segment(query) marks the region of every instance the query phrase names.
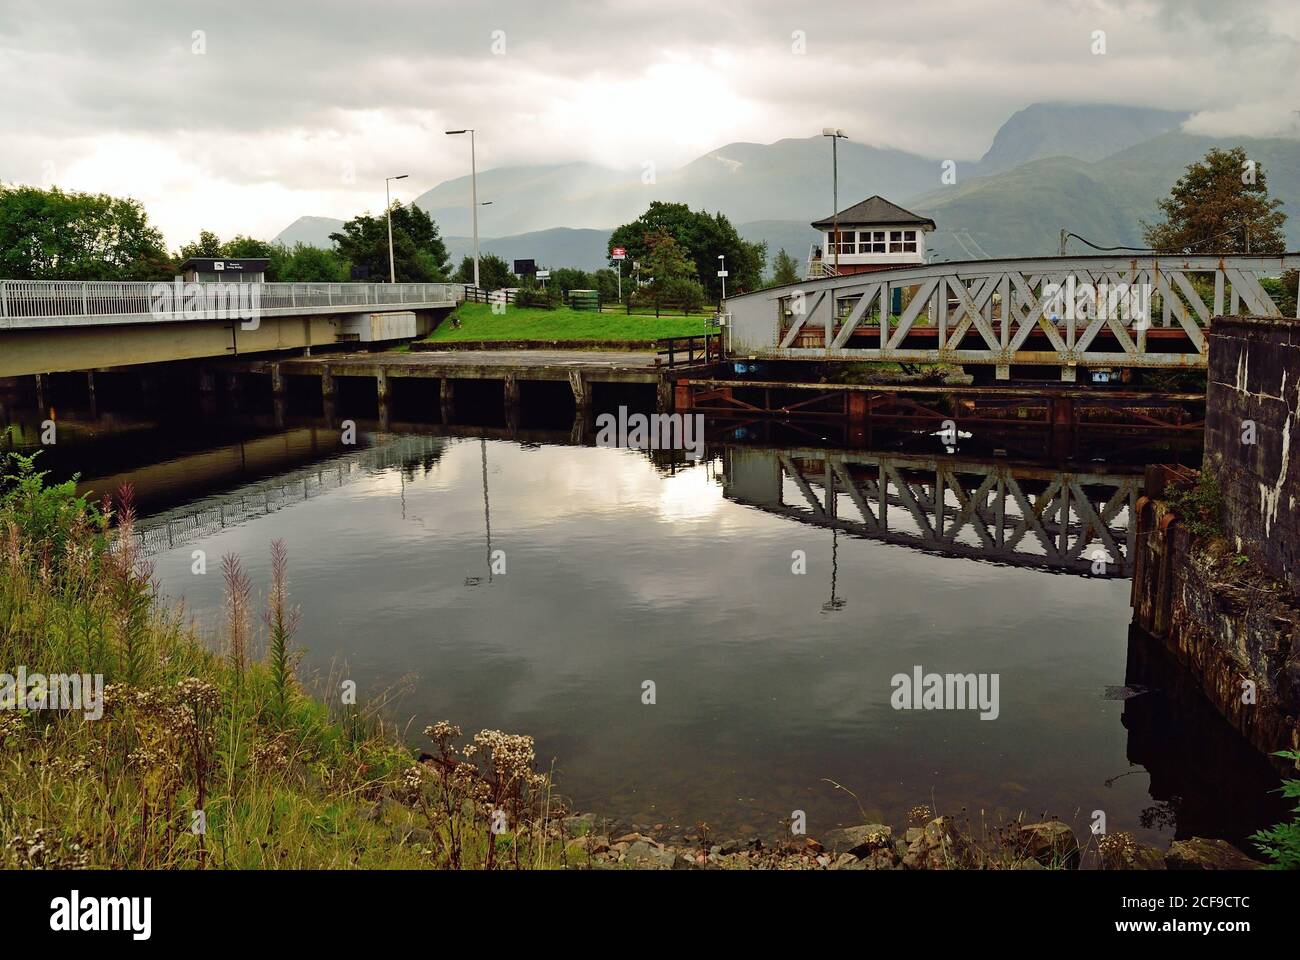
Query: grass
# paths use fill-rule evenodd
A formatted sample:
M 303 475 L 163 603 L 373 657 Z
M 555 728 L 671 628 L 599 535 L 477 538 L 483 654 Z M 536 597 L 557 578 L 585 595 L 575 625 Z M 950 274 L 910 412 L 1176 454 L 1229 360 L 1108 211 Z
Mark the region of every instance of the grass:
M 359 704 L 340 677 L 329 678 L 327 700 L 309 697 L 295 670 L 302 648 L 288 594 L 288 555 L 282 543 L 273 545 L 273 580 L 260 600 L 235 556 L 223 558 L 227 608 L 218 642 L 206 641 L 180 611 L 161 604 L 153 589 L 150 569 L 134 548 L 131 492 L 124 488 L 115 506 L 96 507 L 75 496 L 73 483 L 47 487 L 30 459 L 9 455 L 0 468 L 0 660 L 2 673 L 103 675 L 102 712 L 58 709 L 30 695 L 17 699 L 12 680 L 0 682 L 0 868 L 437 868 L 550 867 L 563 863 L 564 841 L 548 777 L 535 772 L 532 739 L 486 730 L 459 747 L 460 730 L 445 723 L 425 730 L 438 754 L 421 763 L 379 716 L 383 696 Z
M 702 314 L 657 317 L 611 312 L 576 311 L 563 306 L 552 310 L 506 306 L 503 313 L 493 314 L 491 304 L 463 303 L 426 338 L 435 342 L 514 340 L 557 341 L 599 341 L 613 343 L 650 340 L 669 337 L 697 335 L 716 331 Z

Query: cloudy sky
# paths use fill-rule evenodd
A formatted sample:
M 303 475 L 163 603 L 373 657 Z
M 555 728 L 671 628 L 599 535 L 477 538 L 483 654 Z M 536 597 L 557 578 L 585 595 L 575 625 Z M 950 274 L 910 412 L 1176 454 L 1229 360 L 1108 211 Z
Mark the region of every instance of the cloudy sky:
M 383 207 L 384 176 L 409 172 L 396 196 L 406 200 L 469 169 L 468 142 L 442 134 L 448 127 L 477 127 L 479 167 L 587 160 L 638 174 L 647 159 L 668 170 L 725 143 L 807 136 L 835 124 L 859 141 L 957 160 L 978 158 L 1009 114 L 1035 101 L 1060 100 L 1191 110 L 1190 130 L 1214 134 L 1300 136 L 1300 23 L 1294 0 L 1048 1 L 948 0 L 704 3 L 699 0 L 449 3 L 408 0 L 223 0 L 2 0 L 0 13 L 0 180 L 129 195 L 142 200 L 174 248 L 205 228 L 270 237 L 300 215 L 346 216 Z

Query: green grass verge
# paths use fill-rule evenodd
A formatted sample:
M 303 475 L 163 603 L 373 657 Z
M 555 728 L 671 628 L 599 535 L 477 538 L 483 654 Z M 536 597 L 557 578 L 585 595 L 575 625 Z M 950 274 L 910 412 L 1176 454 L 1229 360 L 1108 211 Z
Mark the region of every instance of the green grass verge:
M 491 304 L 466 303 L 459 306 L 453 315 L 459 322 L 459 328 L 452 323 L 453 317 L 447 317 L 427 339 L 437 342 L 509 340 L 566 341 L 594 340 L 614 343 L 704 334 L 717 331 L 707 323 L 706 315 L 656 317 L 612 312 L 600 313 L 560 308 L 553 310 L 507 306 L 502 314 L 493 314 Z

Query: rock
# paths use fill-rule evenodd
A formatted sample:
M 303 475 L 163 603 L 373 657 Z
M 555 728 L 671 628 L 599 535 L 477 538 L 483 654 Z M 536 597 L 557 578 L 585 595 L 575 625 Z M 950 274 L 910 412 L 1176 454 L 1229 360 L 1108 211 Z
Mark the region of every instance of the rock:
M 596 822 L 597 818 L 594 813 L 584 813 L 584 814 L 567 817 L 562 821 L 566 833 L 571 836 L 582 836 L 591 832 Z
M 721 855 L 726 856 L 740 852 L 744 846 L 742 842 L 738 840 L 732 839 L 723 841 L 718 847 L 718 851 Z
M 829 868 L 833 870 L 844 869 L 859 859 L 853 855 L 848 853 L 843 853 L 834 859 Z
M 1164 854 L 1155 847 L 1138 843 L 1128 834 L 1120 832 L 1101 836 L 1097 845 L 1102 868 L 1109 870 L 1161 870 L 1166 869 Z
M 1247 870 L 1260 868 L 1261 864 L 1243 853 L 1223 839 L 1193 838 L 1183 841 L 1174 841 L 1165 855 L 1166 867 L 1171 870 Z
M 625 860 L 631 866 L 644 869 L 669 869 L 673 867 L 678 855 L 672 852 L 661 849 L 653 844 L 644 840 L 637 840 L 629 845 L 626 851 Z
M 918 827 L 911 827 L 906 830 L 904 838 L 906 844 L 910 845 L 923 835 L 923 830 Z
M 1037 860 L 1033 859 L 1023 859 L 1012 864 L 1011 869 L 1016 870 L 1046 870 L 1047 868 Z
M 593 855 L 597 855 L 609 852 L 611 848 L 608 837 L 587 834 L 576 838 L 568 844 L 569 848 Z
M 825 835 L 821 847 L 832 854 L 848 853 L 861 857 L 873 849 L 891 842 L 892 836 L 892 828 L 882 824 L 868 824 L 833 830 Z
M 701 869 L 702 865 L 698 863 L 694 860 L 680 853 L 676 853 L 671 861 L 671 870 L 692 870 Z
M 1055 820 L 1021 826 L 1019 835 L 1020 851 L 1024 857 L 1034 859 L 1044 866 L 1077 869 L 1080 861 L 1080 849 L 1073 831 L 1067 824 Z
M 902 858 L 902 866 L 907 869 L 945 869 L 960 866 L 961 857 L 965 853 L 966 843 L 953 821 L 946 817 L 939 817 L 926 824 L 921 833 L 909 846 L 907 854 Z
M 613 843 L 631 843 L 640 842 L 655 843 L 654 839 L 644 835 L 635 831 L 621 836 L 615 839 Z

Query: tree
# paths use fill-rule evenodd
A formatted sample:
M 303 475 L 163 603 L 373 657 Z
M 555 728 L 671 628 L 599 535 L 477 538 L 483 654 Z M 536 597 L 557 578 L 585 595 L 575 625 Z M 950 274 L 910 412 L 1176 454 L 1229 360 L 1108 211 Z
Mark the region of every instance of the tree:
M 19 279 L 135 280 L 162 280 L 175 273 L 159 231 L 150 224 L 142 205 L 134 199 L 30 187 L 7 187 L 0 183 L 0 277 Z
M 446 248 L 437 226 L 428 214 L 415 205 L 405 206 L 395 201 L 391 209 L 394 263 L 397 282 L 433 282 L 448 281 L 451 267 Z M 330 235 L 341 257 L 376 281 L 389 278 L 388 227 L 386 217 L 361 214 L 346 222 L 341 231 Z
M 1145 242 L 1158 253 L 1192 254 L 1197 253 L 1279 253 L 1285 250 L 1284 225 L 1287 215 L 1280 211 L 1281 200 L 1269 198 L 1265 171 L 1261 165 L 1248 159 L 1244 148 L 1238 147 L 1228 151 L 1212 148 L 1204 159 L 1190 165 L 1159 206 L 1166 222 L 1153 225 L 1143 222 Z
M 225 255 L 222 249 L 222 243 L 218 235 L 208 230 L 201 230 L 197 241 L 183 245 L 177 255 L 178 261 L 182 263 L 191 258 L 219 258 Z
M 480 286 L 487 291 L 519 286 L 519 280 L 510 270 L 505 260 L 497 255 L 489 253 L 480 254 Z M 474 264 L 472 256 L 464 256 L 453 279 L 461 284 L 472 284 L 474 276 Z
M 721 279 L 716 276 L 719 268 L 718 255 L 725 256 L 729 290 L 736 292 L 755 289 L 760 286 L 766 258 L 766 244 L 744 242 L 725 215 L 692 210 L 685 204 L 654 201 L 637 220 L 619 227 L 610 235 L 610 247 L 623 246 L 630 259 L 643 261 L 650 252 L 649 236 L 661 234 L 669 234 L 694 264 L 697 277 L 709 294 L 716 299 L 721 293 Z
M 350 276 L 349 266 L 335 251 L 298 243 L 290 250 L 277 246 L 272 252 L 272 264 L 268 268 L 268 278 L 285 282 L 346 282 Z M 275 267 L 275 277 L 271 276 L 271 267 Z
M 796 283 L 800 280 L 797 262 L 783 249 L 779 249 L 774 259 L 772 285 L 782 285 Z

